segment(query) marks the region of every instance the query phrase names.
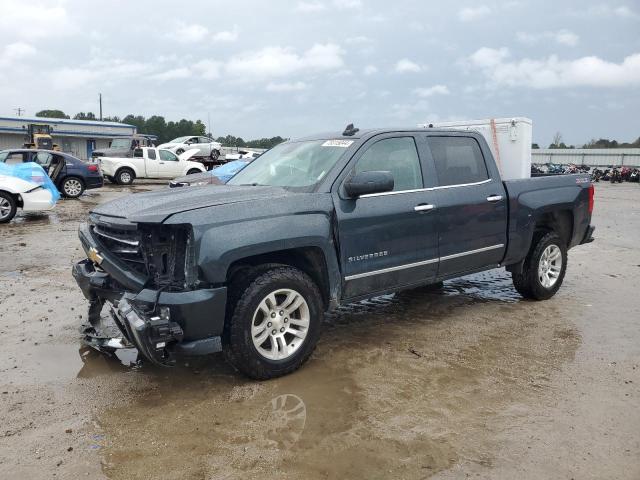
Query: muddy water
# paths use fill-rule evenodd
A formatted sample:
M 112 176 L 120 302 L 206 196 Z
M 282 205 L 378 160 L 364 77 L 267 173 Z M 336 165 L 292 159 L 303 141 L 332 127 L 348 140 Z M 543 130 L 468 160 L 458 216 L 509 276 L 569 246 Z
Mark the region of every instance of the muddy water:
M 80 347 L 76 330 L 86 306 L 69 273 L 70 265 L 81 256 L 74 232 L 90 205 L 121 194 L 113 186 L 78 202 L 62 202 L 51 215 L 22 219 L 2 230 L 0 246 L 0 360 L 0 477 L 73 478 L 84 474 L 92 478 L 464 478 L 469 475 L 491 478 L 640 478 L 640 334 L 637 289 L 640 284 L 640 252 L 635 242 L 640 226 L 640 187 L 627 184 L 598 188 L 595 221 L 598 226 L 598 242 L 571 251 L 569 272 L 559 295 L 546 302 L 523 302 L 513 289 L 508 274 L 498 270 L 446 282 L 441 292 L 418 290 L 378 298 L 343 308 L 327 317 L 321 342 L 309 362 L 295 374 L 268 382 L 251 382 L 233 372 L 218 355 L 203 359 L 182 359 L 174 370 L 156 369 L 137 362 L 134 350 L 112 359 Z

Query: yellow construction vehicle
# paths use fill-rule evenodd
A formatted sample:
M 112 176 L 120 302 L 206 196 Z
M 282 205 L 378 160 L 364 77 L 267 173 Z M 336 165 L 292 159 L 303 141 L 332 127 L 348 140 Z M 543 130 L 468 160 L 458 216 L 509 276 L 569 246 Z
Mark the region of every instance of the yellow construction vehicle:
M 60 151 L 59 145 L 53 143 L 51 132 L 51 126 L 46 124 L 28 124 L 27 131 L 26 141 L 23 148 L 42 149 Z

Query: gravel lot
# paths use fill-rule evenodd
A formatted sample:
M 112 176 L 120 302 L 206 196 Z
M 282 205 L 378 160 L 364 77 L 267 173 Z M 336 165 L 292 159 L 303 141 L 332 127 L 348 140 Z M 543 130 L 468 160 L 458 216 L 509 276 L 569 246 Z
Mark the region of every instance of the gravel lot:
M 131 192 L 161 187 L 147 184 L 132 188 L 106 187 L 74 201 L 61 201 L 49 215 L 20 215 L 12 224 L 0 226 L 0 478 L 104 478 L 125 479 L 176 478 L 381 479 L 392 478 L 607 479 L 640 479 L 640 188 L 637 184 L 596 184 L 596 242 L 570 250 L 568 273 L 559 294 L 547 302 L 522 301 L 512 288 L 509 275 L 499 270 L 447 282 L 441 292 L 411 291 L 353 305 L 329 316 L 318 348 L 306 366 L 288 377 L 262 383 L 250 381 L 233 372 L 219 356 L 185 361 L 170 371 L 135 364 L 135 351 L 112 359 L 81 347 L 77 328 L 86 316 L 86 303 L 70 274 L 72 264 L 83 257 L 75 232 L 93 205 Z

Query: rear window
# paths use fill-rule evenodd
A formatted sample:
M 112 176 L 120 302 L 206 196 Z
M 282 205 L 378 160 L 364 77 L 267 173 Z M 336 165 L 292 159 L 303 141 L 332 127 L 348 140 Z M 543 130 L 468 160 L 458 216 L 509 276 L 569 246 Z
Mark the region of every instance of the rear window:
M 489 178 L 485 162 L 479 144 L 475 139 L 468 137 L 428 137 L 429 144 L 435 164 L 439 185 L 443 186 L 473 183 L 483 181 Z

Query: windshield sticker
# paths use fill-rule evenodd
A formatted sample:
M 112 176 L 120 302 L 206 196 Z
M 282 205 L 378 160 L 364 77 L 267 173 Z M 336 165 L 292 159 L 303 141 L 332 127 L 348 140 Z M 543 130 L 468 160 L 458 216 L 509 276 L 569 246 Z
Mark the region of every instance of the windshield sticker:
M 347 148 L 355 141 L 351 140 L 345 140 L 336 139 L 332 140 L 328 140 L 324 142 L 321 146 L 324 147 L 334 147 Z

